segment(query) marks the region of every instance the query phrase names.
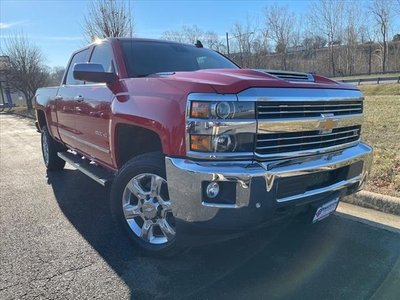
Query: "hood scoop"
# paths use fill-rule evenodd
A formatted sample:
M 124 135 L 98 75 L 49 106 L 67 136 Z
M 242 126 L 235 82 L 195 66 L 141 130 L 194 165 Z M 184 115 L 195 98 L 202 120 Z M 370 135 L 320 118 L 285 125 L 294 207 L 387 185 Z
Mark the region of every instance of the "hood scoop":
M 256 69 L 256 71 L 262 72 L 277 77 L 277 78 L 292 82 L 294 81 L 297 82 L 314 82 L 315 80 L 312 74 L 311 73 L 307 73 L 290 71 L 272 70 L 264 69 Z

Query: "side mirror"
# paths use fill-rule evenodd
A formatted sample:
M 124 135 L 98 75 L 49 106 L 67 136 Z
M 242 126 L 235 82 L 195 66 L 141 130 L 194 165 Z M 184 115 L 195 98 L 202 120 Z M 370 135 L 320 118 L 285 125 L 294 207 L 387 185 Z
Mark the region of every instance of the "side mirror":
M 74 79 L 79 80 L 91 82 L 111 84 L 114 80 L 116 74 L 109 72 L 105 72 L 103 67 L 101 64 L 93 63 L 76 63 L 73 68 L 73 75 Z

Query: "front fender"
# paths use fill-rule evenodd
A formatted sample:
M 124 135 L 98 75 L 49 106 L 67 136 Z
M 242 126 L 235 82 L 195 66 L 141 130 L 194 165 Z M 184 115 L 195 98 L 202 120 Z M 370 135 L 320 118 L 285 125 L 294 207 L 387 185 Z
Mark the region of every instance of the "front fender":
M 115 132 L 117 125 L 122 123 L 141 127 L 155 132 L 160 138 L 164 154 L 172 156 L 183 156 L 186 154 L 185 137 L 185 109 L 186 97 L 181 95 L 167 99 L 166 97 L 156 96 L 152 97 L 148 96 L 140 96 L 125 94 L 119 94 L 116 99 L 112 102 L 112 111 L 113 119 L 112 132 Z

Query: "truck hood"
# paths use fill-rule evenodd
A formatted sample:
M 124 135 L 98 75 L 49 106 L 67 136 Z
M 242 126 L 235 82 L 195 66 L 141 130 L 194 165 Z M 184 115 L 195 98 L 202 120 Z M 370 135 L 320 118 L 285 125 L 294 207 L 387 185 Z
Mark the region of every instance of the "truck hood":
M 178 83 L 186 83 L 204 85 L 210 85 L 217 93 L 226 94 L 238 93 L 251 87 L 271 87 L 294 88 L 340 89 L 345 89 L 358 90 L 354 85 L 340 83 L 318 75 L 312 75 L 305 73 L 278 71 L 270 71 L 246 69 L 211 69 L 207 70 L 202 70 L 191 72 L 179 72 L 167 74 L 163 74 L 151 75 L 167 81 L 171 84 Z

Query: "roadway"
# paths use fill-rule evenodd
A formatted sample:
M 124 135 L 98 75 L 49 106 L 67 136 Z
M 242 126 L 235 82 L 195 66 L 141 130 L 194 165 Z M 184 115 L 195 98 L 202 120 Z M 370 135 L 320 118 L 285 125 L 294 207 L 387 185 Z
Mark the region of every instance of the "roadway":
M 223 243 L 196 248 L 180 257 L 168 260 L 161 260 L 140 256 L 135 249 L 114 226 L 111 216 L 108 201 L 109 190 L 102 187 L 78 171 L 68 167 L 62 172 L 46 172 L 42 160 L 40 148 L 40 135 L 36 131 L 32 120 L 8 114 L 0 113 L 0 231 L 1 235 L 0 252 L 0 299 L 224 299 L 398 299 L 400 292 L 400 217 L 382 214 L 374 217 L 375 212 L 347 205 L 338 212 L 316 225 L 310 225 L 295 221 L 248 234 L 243 237 Z

